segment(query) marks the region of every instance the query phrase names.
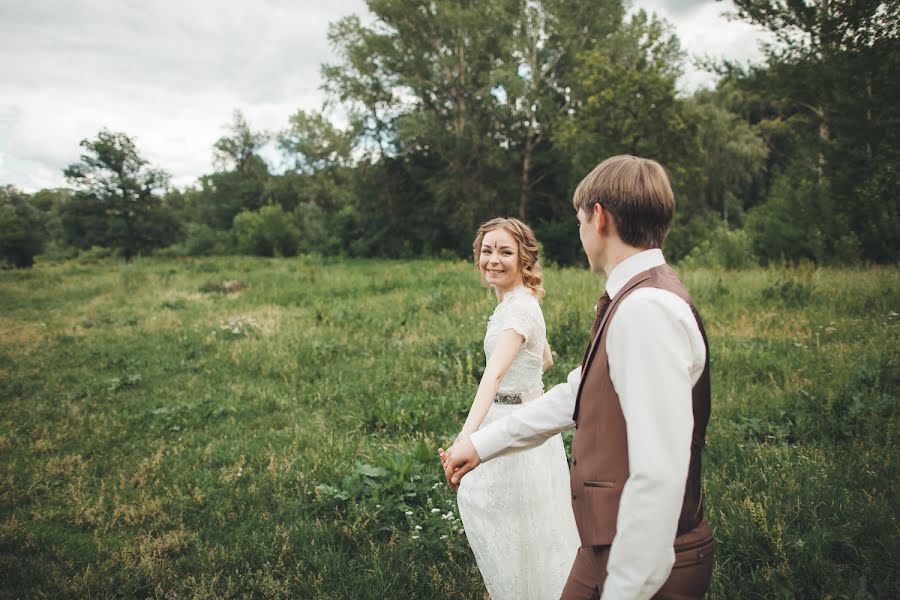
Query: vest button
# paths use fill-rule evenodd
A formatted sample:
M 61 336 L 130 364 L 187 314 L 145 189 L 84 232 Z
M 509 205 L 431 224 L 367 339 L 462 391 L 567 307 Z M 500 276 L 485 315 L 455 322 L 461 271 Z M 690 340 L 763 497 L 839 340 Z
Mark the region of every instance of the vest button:
M 576 458 L 573 457 L 572 460 L 572 464 L 573 466 L 577 464 L 577 462 Z
M 572 501 L 576 499 L 576 495 L 573 491 L 571 494 Z

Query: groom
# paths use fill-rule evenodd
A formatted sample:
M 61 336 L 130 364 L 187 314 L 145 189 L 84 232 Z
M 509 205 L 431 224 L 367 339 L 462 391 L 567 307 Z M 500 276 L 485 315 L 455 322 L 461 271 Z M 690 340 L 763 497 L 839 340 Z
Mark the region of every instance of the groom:
M 709 349 L 702 323 L 683 284 L 665 262 L 660 248 L 674 214 L 674 196 L 664 169 L 655 161 L 629 156 L 615 156 L 601 163 L 579 183 L 574 195 L 580 238 L 592 272 L 608 277 L 581 366 L 569 373 L 566 381 L 505 418 L 461 438 L 444 454 L 445 475 L 454 490 L 468 471 L 510 449 L 536 445 L 562 430 L 576 427 L 572 448 L 570 488 L 575 519 L 582 540 L 561 599 L 703 598 L 710 581 L 714 544 L 710 527 L 703 517 L 700 480 L 701 457 L 710 410 Z

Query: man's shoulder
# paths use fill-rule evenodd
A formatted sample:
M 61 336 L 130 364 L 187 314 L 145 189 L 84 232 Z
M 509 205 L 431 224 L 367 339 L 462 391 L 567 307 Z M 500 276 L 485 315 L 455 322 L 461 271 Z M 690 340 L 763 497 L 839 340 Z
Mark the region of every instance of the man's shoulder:
M 687 301 L 673 291 L 657 287 L 647 286 L 635 289 L 621 301 L 618 312 L 622 313 L 640 315 L 641 313 L 662 311 L 678 318 L 692 316 L 692 310 Z
M 688 303 L 676 294 L 662 288 L 646 287 L 637 289 L 623 299 L 616 313 L 612 318 L 608 326 L 607 347 L 612 370 L 614 361 L 621 361 L 626 348 L 632 348 L 632 351 L 643 352 L 645 348 L 663 345 L 669 348 L 680 348 L 690 356 L 690 361 L 694 368 L 701 368 L 706 354 L 704 338 L 698 321 Z

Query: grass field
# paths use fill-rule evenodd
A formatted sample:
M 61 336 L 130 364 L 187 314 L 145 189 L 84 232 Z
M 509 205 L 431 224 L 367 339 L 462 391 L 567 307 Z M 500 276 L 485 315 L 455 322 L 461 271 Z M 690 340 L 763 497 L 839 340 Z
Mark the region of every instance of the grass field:
M 41 264 L 31 270 L 0 273 L 0 597 L 307 598 L 484 598 L 483 585 L 456 516 L 453 496 L 442 483 L 435 451 L 455 434 L 464 419 L 484 363 L 480 340 L 495 301 L 468 263 L 445 261 L 334 261 L 313 257 L 270 259 L 225 257 L 199 260 L 140 259 L 129 265 L 116 262 Z M 899 598 L 897 403 L 900 384 L 900 269 L 692 271 L 681 273 L 705 319 L 711 341 L 713 402 L 704 467 L 707 514 L 719 540 L 712 598 Z M 545 384 L 557 383 L 579 362 L 602 283 L 585 270 L 550 268 L 543 307 L 557 363 L 545 376 Z M 223 291 L 226 280 L 240 280 L 242 291 Z

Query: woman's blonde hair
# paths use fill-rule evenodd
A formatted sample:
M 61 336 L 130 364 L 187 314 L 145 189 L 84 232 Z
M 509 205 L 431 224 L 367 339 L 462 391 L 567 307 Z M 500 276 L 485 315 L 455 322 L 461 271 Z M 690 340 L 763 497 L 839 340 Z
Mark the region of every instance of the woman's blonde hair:
M 478 230 L 473 245 L 473 254 L 475 265 L 480 271 L 479 262 L 481 247 L 484 237 L 488 232 L 501 228 L 507 230 L 516 239 L 519 255 L 519 263 L 524 285 L 531 290 L 539 300 L 543 298 L 546 292 L 543 286 L 543 276 L 539 256 L 540 252 L 535 235 L 530 227 L 516 218 L 506 218 L 498 217 L 483 223 Z M 489 287 L 482 272 L 481 281 L 483 287 Z

